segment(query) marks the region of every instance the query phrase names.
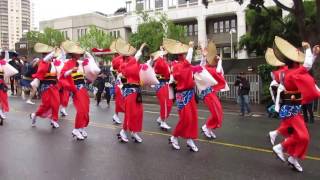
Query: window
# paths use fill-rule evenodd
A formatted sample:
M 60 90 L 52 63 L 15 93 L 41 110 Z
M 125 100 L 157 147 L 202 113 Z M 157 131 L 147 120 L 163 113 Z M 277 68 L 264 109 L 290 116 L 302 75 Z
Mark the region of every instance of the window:
M 231 58 L 231 48 L 229 47 L 223 47 L 223 57 L 227 58 Z
M 236 26 L 236 21 L 237 20 L 233 19 L 231 21 L 231 29 L 237 30 L 235 29 L 237 29 Z
M 225 32 L 230 32 L 230 21 L 228 20 L 226 20 L 224 26 L 225 24 Z
M 185 32 L 185 36 L 188 36 L 188 26 L 186 24 L 184 27 L 183 25 Z
M 168 0 L 168 5 L 169 7 L 173 7 L 177 5 L 176 2 L 178 1 L 174 0 Z
M 219 26 L 218 22 L 214 22 L 214 29 L 213 27 L 214 33 L 218 33 L 218 30 Z
M 117 38 L 120 37 L 120 31 L 118 29 L 117 34 Z
M 188 26 L 188 36 L 192 36 L 193 34 L 193 25 L 192 24 Z
M 198 24 L 195 24 L 194 27 L 194 35 L 198 35 Z
M 222 33 L 224 32 L 224 22 L 223 21 L 219 21 L 219 32 Z
M 155 0 L 155 9 L 162 9 L 163 7 L 163 0 Z
M 141 11 L 144 10 L 144 0 L 136 0 L 136 9 L 137 11 Z

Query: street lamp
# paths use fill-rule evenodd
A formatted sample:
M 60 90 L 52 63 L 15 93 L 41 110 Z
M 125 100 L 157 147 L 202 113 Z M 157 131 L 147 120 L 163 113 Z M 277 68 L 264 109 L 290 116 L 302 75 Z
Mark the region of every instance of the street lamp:
M 232 34 L 237 32 L 236 31 L 236 30 L 232 28 L 229 33 L 230 33 L 231 38 L 230 42 L 231 40 L 231 58 L 233 59 L 234 58 L 233 47 L 233 41 Z

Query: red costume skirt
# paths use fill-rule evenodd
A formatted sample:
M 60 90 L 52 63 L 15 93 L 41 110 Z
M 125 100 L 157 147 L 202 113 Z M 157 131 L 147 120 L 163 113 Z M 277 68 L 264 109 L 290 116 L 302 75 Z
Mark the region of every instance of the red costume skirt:
M 88 126 L 89 122 L 89 111 L 90 101 L 88 92 L 86 88 L 81 88 L 81 89 L 76 91 L 73 97 L 73 101 L 76 111 L 75 125 L 75 129 L 84 128 Z
M 283 148 L 284 148 L 289 155 L 294 157 L 297 158 L 304 159 L 305 156 L 308 148 L 309 142 L 310 141 L 309 134 L 304 121 L 303 116 L 301 114 L 282 120 L 283 122 L 282 126 L 285 127 L 292 127 L 293 129 L 289 136 L 282 143 Z
M 58 115 L 60 103 L 59 90 L 57 86 L 52 86 L 50 87 L 41 93 L 41 103 L 35 115 L 43 118 L 50 118 L 54 121 L 58 121 Z
M 181 137 L 187 139 L 197 139 L 198 137 L 198 118 L 197 107 L 195 99 L 195 97 L 193 96 L 189 103 L 179 111 L 179 120 L 173 133 L 173 136 L 176 137 Z
M 60 102 L 63 107 L 67 107 L 68 106 L 70 94 L 68 90 L 63 89 L 61 90 L 60 91 Z
M 160 105 L 160 118 L 163 120 L 167 120 L 167 119 L 169 116 L 172 108 L 173 102 L 173 101 L 169 99 L 169 85 L 166 85 L 162 87 L 157 91 L 157 98 Z
M 115 113 L 118 114 L 120 112 L 124 112 L 124 97 L 122 96 L 121 89 L 117 86 L 115 86 Z
M 222 126 L 223 112 L 222 106 L 220 101 L 215 92 L 211 92 L 211 93 L 205 96 L 204 98 L 204 102 L 207 106 L 211 114 L 210 118 L 209 116 L 206 123 L 207 128 L 214 129 L 219 128 Z
M 2 90 L 0 90 L 0 108 L 1 108 L 3 112 L 8 112 L 9 110 L 8 97 L 7 92 L 6 92 Z
M 128 130 L 132 132 L 141 132 L 142 130 L 143 112 L 143 104 L 141 103 L 137 103 L 136 101 L 137 97 L 137 93 L 132 93 L 124 98 L 124 104 L 125 114 L 123 126 L 123 129 L 127 131 Z

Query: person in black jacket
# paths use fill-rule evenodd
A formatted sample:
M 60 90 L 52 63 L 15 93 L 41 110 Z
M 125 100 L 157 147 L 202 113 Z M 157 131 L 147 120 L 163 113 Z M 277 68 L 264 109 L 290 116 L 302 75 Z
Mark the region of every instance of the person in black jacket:
M 110 107 L 110 102 L 111 98 L 110 91 L 110 87 L 112 87 L 111 83 L 112 79 L 112 75 L 110 70 L 110 66 L 106 66 L 104 63 L 104 61 L 100 61 L 99 63 L 99 67 L 101 70 L 100 74 L 99 74 L 97 79 L 96 81 L 96 85 L 98 89 L 96 96 L 97 104 L 98 107 L 101 101 L 101 96 L 104 91 L 105 93 L 105 97 L 107 101 L 107 107 Z
M 249 106 L 249 100 L 250 84 L 247 79 L 243 76 L 243 73 L 241 73 L 241 74 L 237 76 L 237 78 L 235 82 L 235 86 L 239 87 L 238 88 L 238 97 L 237 101 L 240 105 L 241 111 L 241 116 L 244 116 L 247 111 L 248 115 L 252 114 Z
M 15 75 L 10 77 L 11 91 L 11 95 L 19 94 L 18 93 L 18 87 L 21 77 L 21 73 L 22 63 L 21 63 L 17 53 L 13 53 L 12 58 L 11 62 L 10 60 L 9 63 L 9 64 L 15 68 L 19 73 Z

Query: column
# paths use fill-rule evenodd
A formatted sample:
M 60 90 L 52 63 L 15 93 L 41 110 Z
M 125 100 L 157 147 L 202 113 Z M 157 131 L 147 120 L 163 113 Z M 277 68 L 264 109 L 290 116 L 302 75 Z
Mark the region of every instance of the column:
M 206 24 L 206 17 L 203 15 L 197 17 L 198 29 L 198 45 L 201 45 L 203 48 L 207 43 L 207 39 Z
M 169 1 L 168 3 L 169 0 L 163 0 L 163 10 L 166 11 L 168 10 L 169 3 L 168 5 Z
M 131 12 L 135 12 L 136 10 L 136 0 L 131 0 L 132 4 L 131 2 Z
M 242 10 L 238 11 L 236 15 L 237 15 L 237 38 L 239 44 L 240 41 L 240 37 L 246 34 L 246 24 L 245 15 L 245 11 L 240 11 Z M 243 49 L 239 49 L 238 52 L 238 59 L 244 59 L 248 58 L 247 51 Z

